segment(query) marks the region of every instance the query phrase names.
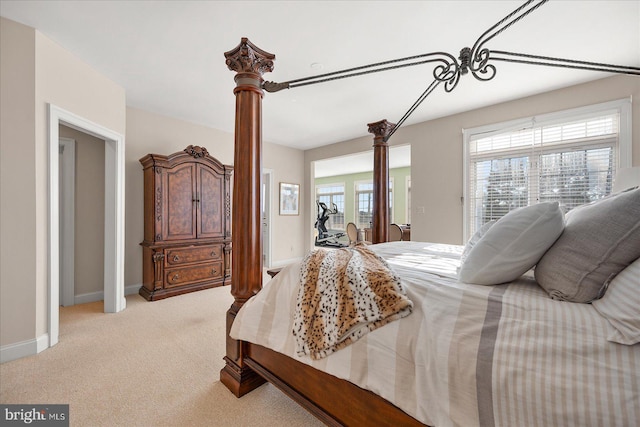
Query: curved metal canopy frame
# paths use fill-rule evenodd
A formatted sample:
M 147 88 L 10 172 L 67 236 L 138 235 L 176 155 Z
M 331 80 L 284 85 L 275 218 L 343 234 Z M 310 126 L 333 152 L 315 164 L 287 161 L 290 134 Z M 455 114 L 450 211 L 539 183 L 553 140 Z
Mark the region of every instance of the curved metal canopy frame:
M 596 71 L 621 74 L 640 75 L 640 67 L 617 65 L 504 51 L 487 49 L 484 45 L 548 1 L 549 0 L 529 0 L 487 30 L 477 39 L 472 48 L 464 47 L 457 58 L 447 52 L 434 52 L 380 62 L 329 73 L 279 83 L 267 81 L 261 85 L 266 92 L 272 92 L 362 75 L 430 63 L 436 64 L 433 70 L 434 79 L 426 89 L 400 119 L 388 135 L 384 137 L 385 143 L 429 95 L 443 82 L 445 92 L 451 92 L 456 88 L 461 76 L 471 73 L 477 80 L 484 81 L 492 80 L 498 71 L 492 61 L 498 61 Z

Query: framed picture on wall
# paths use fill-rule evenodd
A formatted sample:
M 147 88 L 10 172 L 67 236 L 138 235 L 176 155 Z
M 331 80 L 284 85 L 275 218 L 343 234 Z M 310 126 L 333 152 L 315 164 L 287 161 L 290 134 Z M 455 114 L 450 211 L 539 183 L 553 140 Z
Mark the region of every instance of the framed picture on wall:
M 280 190 L 279 211 L 280 215 L 299 215 L 299 184 L 286 183 L 282 182 L 280 184 Z

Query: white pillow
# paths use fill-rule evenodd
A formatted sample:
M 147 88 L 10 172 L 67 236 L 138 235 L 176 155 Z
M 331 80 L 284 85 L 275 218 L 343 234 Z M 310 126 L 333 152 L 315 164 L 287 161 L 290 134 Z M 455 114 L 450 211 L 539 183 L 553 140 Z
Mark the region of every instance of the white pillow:
M 480 227 L 468 241 L 465 246 L 462 253 L 461 258 L 461 263 L 465 260 L 471 250 L 477 243 L 487 232 L 496 222 L 496 220 L 491 220 Z
M 500 218 L 472 248 L 461 266 L 459 273 L 459 278 L 462 282 L 486 285 L 491 285 L 509 282 L 516 279 L 533 267 L 560 235 L 564 227 L 564 215 L 557 202 L 547 202 L 516 209 L 507 213 L 504 217 Z
M 607 319 L 614 329 L 613 333 L 608 338 L 609 341 L 628 345 L 633 345 L 640 342 L 640 257 L 623 270 L 610 282 L 607 290 L 603 297 L 593 302 L 592 305 L 601 315 Z
M 486 233 L 496 222 L 496 220 L 491 220 L 480 227 L 468 241 L 464 247 L 463 251 L 461 255 L 460 260 L 461 265 L 464 263 L 469 254 L 471 250 L 475 245 Z M 458 267 L 458 274 L 461 267 Z

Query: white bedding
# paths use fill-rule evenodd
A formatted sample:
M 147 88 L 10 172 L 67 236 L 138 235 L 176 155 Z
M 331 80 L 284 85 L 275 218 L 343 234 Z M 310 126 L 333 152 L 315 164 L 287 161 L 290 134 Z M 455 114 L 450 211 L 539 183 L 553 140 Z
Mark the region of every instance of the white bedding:
M 240 310 L 230 332 L 231 337 L 267 347 L 380 395 L 423 423 L 434 426 L 630 426 L 640 424 L 640 345 L 628 346 L 607 342 L 612 327 L 591 305 L 552 300 L 527 274 L 509 285 L 485 286 L 458 283 L 456 274 L 462 247 L 418 242 L 390 242 L 369 247 L 384 258 L 400 276 L 408 296 L 414 303 L 413 314 L 373 331 L 356 342 L 320 360 L 297 356 L 292 331 L 294 309 L 299 285 L 299 263 L 286 267 Z

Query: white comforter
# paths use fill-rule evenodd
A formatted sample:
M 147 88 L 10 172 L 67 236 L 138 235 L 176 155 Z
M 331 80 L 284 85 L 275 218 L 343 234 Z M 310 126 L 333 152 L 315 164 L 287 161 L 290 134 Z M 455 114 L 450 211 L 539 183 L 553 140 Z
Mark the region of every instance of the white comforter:
M 456 273 L 462 246 L 412 242 L 392 242 L 369 247 L 385 258 L 400 276 L 414 307 L 413 314 L 377 329 L 351 345 L 321 360 L 297 356 L 292 331 L 294 307 L 299 285 L 299 263 L 286 267 L 240 310 L 231 329 L 231 337 L 267 347 L 380 395 L 423 423 L 434 426 L 630 426 L 640 423 L 640 345 L 626 346 L 607 342 L 611 326 L 591 305 L 554 301 L 531 278 L 526 276 L 508 285 L 484 286 L 458 283 Z

